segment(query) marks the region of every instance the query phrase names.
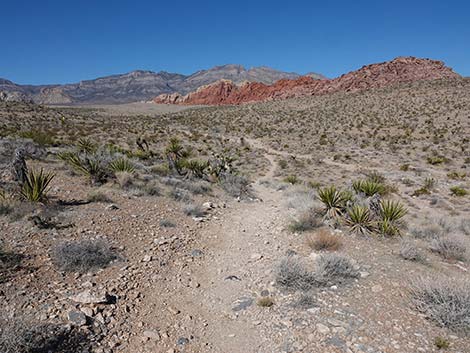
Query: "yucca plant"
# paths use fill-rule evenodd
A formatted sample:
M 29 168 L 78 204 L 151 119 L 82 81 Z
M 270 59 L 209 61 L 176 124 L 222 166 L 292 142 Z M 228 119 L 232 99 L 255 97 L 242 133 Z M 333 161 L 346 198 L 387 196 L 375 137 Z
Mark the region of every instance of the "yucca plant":
M 346 202 L 344 195 L 341 191 L 337 190 L 335 186 L 325 187 L 326 188 L 319 189 L 318 194 L 319 199 L 323 202 L 326 210 L 326 216 L 332 218 L 340 216 L 343 212 Z
M 378 226 L 380 233 L 385 236 L 391 236 L 400 235 L 400 228 L 402 225 L 402 221 L 403 217 L 407 214 L 407 210 L 402 204 L 397 201 L 386 200 L 380 202 L 380 220 Z
M 385 186 L 381 183 L 376 182 L 371 180 L 360 180 L 353 182 L 353 187 L 356 192 L 365 194 L 368 198 L 376 194 L 380 194 L 380 195 L 384 194 L 385 190 Z
M 42 168 L 40 171 L 31 170 L 27 173 L 25 182 L 22 187 L 21 192 L 21 196 L 25 199 L 32 202 L 38 202 L 47 200 L 47 195 L 48 187 L 50 183 L 55 176 L 52 172 L 45 173 Z
M 96 158 L 87 156 L 82 156 L 77 153 L 66 151 L 58 154 L 58 158 L 64 161 L 77 171 L 89 177 L 92 183 L 97 183 L 101 182 L 106 179 L 106 172 L 100 162 Z
M 392 222 L 399 222 L 407 213 L 408 212 L 406 208 L 400 202 L 396 201 L 387 200 L 383 200 L 380 204 L 380 214 L 382 219 L 387 219 Z
M 367 207 L 355 205 L 348 210 L 348 216 L 346 220 L 346 223 L 350 228 L 353 233 L 360 234 L 367 234 L 373 231 L 373 222 L 372 217 L 370 211 Z
M 115 173 L 120 172 L 126 172 L 132 174 L 135 172 L 135 168 L 131 161 L 127 160 L 129 159 L 124 158 L 120 158 L 116 159 L 109 164 L 109 168 Z
M 90 140 L 85 138 L 80 138 L 77 142 L 77 147 L 80 152 L 83 152 L 91 154 L 96 152 L 97 149 L 97 145 Z
M 185 160 L 184 167 L 185 168 L 186 168 L 188 172 L 187 176 L 191 177 L 202 178 L 204 177 L 206 168 L 208 167 L 208 163 L 206 161 L 192 160 Z
M 398 235 L 400 235 L 400 231 L 399 227 L 394 224 L 389 220 L 387 219 L 383 219 L 378 222 L 378 230 L 380 234 L 384 236 L 391 237 Z

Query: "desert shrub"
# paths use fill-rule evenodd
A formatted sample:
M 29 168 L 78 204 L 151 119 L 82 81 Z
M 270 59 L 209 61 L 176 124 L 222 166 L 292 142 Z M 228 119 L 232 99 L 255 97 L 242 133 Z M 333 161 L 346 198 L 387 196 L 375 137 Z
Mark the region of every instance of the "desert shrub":
M 463 260 L 466 258 L 467 248 L 466 244 L 465 239 L 459 236 L 454 235 L 452 236 L 445 236 L 434 239 L 431 243 L 430 247 L 431 251 L 440 254 L 444 259 L 451 260 Z
M 191 201 L 191 198 L 188 192 L 188 191 L 176 187 L 172 187 L 168 192 L 168 196 L 176 201 L 182 201 L 187 202 Z
M 111 170 L 116 174 L 120 172 L 124 172 L 126 173 L 133 174 L 135 171 L 135 167 L 133 163 L 127 159 L 122 157 L 112 161 L 109 165 L 110 170 Z
M 8 215 L 13 211 L 13 207 L 8 203 L 2 200 L 0 200 L 0 216 Z
M 181 184 L 180 187 L 190 192 L 194 195 L 205 195 L 211 192 L 212 190 L 208 183 L 204 181 L 195 182 L 197 181 L 189 182 L 189 181 Z
M 167 228 L 171 228 L 176 227 L 176 224 L 173 222 L 167 219 L 162 219 L 161 221 L 160 219 L 159 225 L 162 227 Z
M 411 290 L 413 300 L 417 310 L 425 314 L 427 318 L 435 322 L 440 326 L 449 328 L 456 331 L 468 331 L 470 328 L 470 282 L 460 279 L 445 277 L 435 277 L 433 278 L 419 278 L 412 283 Z
M 0 352 L 5 353 L 68 353 L 89 352 L 91 348 L 91 342 L 88 336 L 77 328 L 73 328 L 64 325 L 48 324 L 43 323 L 39 324 L 33 324 L 29 322 L 23 322 L 16 318 L 14 321 L 0 320 Z
M 459 227 L 462 232 L 466 235 L 470 235 L 470 219 L 466 218 L 468 219 L 462 219 Z
M 288 163 L 287 161 L 282 159 L 283 160 L 279 160 L 278 164 L 280 168 L 284 170 L 285 169 L 288 167 Z
M 162 193 L 160 186 L 155 182 L 148 182 L 141 187 L 141 189 L 146 195 L 153 196 L 160 196 Z
M 347 212 L 346 224 L 348 225 L 353 233 L 360 234 L 368 234 L 373 231 L 373 220 L 370 212 L 368 208 L 363 206 L 355 205 L 350 208 Z
M 326 253 L 319 256 L 316 262 L 315 272 L 317 280 L 325 284 L 339 280 L 351 278 L 356 278 L 359 276 L 359 272 L 356 268 L 351 260 L 345 256 L 334 253 Z
M 116 172 L 115 174 L 117 182 L 122 189 L 124 189 L 128 188 L 133 185 L 134 181 L 134 175 L 131 173 L 123 171 L 119 172 Z
M 308 293 L 301 293 L 299 297 L 295 303 L 294 302 L 294 306 L 303 309 L 308 309 L 317 306 L 317 303 L 314 296 L 312 294 Z
M 295 175 L 290 175 L 284 178 L 284 182 L 294 185 L 300 182 L 299 181 L 299 180 L 297 176 Z
M 315 229 L 320 227 L 324 224 L 319 213 L 314 210 L 310 210 L 305 212 L 304 212 L 297 218 L 292 221 L 289 225 L 289 230 L 292 232 L 303 232 Z
M 50 255 L 53 262 L 60 270 L 68 272 L 76 272 L 85 273 L 89 271 L 104 268 L 119 257 L 117 255 L 103 240 L 81 240 L 77 241 L 70 241 L 64 242 L 56 246 L 51 250 Z
M 193 204 L 188 204 L 190 205 L 186 205 L 183 210 L 184 212 L 187 216 L 198 217 L 202 217 L 205 215 L 205 211 L 201 205 Z
M 271 307 L 274 305 L 274 301 L 273 298 L 267 296 L 265 297 L 260 297 L 257 301 L 257 305 L 261 307 Z
M 418 196 L 431 194 L 431 192 L 434 188 L 436 183 L 435 179 L 434 179 L 430 177 L 426 178 L 422 187 L 418 189 L 413 192 L 412 196 Z
M 170 174 L 170 170 L 168 166 L 166 165 L 154 165 L 156 166 L 152 166 L 150 170 L 153 174 L 155 174 L 159 176 L 167 176 Z
M 409 240 L 402 240 L 400 244 L 400 246 L 399 255 L 404 259 L 410 261 L 424 262 L 424 258 L 423 256 L 420 252 L 418 248 L 414 243 Z
M 306 266 L 299 257 L 295 256 L 288 256 L 282 260 L 279 265 L 276 272 L 276 283 L 280 286 L 286 289 L 295 290 L 307 290 L 316 286 L 317 285 L 317 281 L 313 272 L 308 270 Z
M 41 169 L 40 171 L 30 170 L 27 172 L 26 178 L 21 190 L 21 196 L 26 200 L 32 202 L 36 202 L 45 201 L 47 198 L 47 193 L 49 185 L 52 180 L 56 175 L 50 172 L 46 173 Z
M 450 344 L 448 340 L 442 337 L 439 336 L 434 339 L 434 345 L 439 349 L 446 349 L 450 347 Z
M 350 259 L 341 255 L 333 253 L 327 253 L 319 256 L 316 260 L 314 270 L 309 270 L 298 256 L 288 256 L 281 261 L 276 272 L 276 283 L 285 289 L 305 291 L 317 287 L 321 287 L 335 283 L 340 282 L 344 280 L 358 277 L 359 273 Z
M 309 212 L 314 208 L 315 204 L 315 198 L 316 198 L 314 190 L 307 190 L 304 188 L 298 188 L 294 187 L 293 190 L 289 190 L 287 194 L 288 199 L 287 200 L 287 207 L 295 209 L 300 212 Z
M 245 177 L 237 175 L 229 174 L 224 174 L 220 179 L 220 183 L 223 190 L 228 194 L 233 197 L 242 197 L 245 195 L 250 195 L 249 188 L 249 181 Z
M 49 132 L 38 130 L 30 130 L 28 131 L 20 131 L 19 136 L 23 138 L 30 139 L 34 142 L 41 146 L 50 146 L 56 144 L 55 137 L 51 132 Z
M 434 239 L 440 237 L 444 235 L 444 230 L 437 224 L 429 224 L 419 228 L 412 228 L 410 232 L 414 237 L 421 239 Z
M 307 236 L 307 242 L 308 246 L 314 250 L 319 251 L 335 251 L 339 249 L 342 245 L 341 239 L 336 235 L 332 233 L 326 229 L 320 229 L 313 235 Z
M 114 201 L 113 200 L 103 192 L 98 190 L 93 190 L 89 192 L 87 196 L 87 201 L 90 202 L 94 202 L 111 203 Z
M 465 189 L 459 186 L 452 186 L 454 187 L 450 187 L 451 194 L 454 196 L 462 197 L 468 195 L 468 191 Z
M 442 156 L 440 156 L 434 155 L 436 156 L 431 156 L 427 157 L 427 162 L 432 165 L 438 165 L 444 163 L 448 161 L 448 159 Z
M 341 191 L 337 190 L 335 186 L 329 186 L 331 187 L 326 187 L 318 190 L 318 196 L 320 200 L 324 205 L 325 209 L 325 212 L 328 217 L 333 218 L 340 216 L 343 212 L 346 202 L 345 195 Z

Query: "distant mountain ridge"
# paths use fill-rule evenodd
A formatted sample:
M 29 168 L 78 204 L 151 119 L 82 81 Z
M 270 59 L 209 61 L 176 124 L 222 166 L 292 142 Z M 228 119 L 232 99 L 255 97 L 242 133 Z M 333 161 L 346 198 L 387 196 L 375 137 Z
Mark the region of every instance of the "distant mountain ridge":
M 155 103 L 198 105 L 224 105 L 273 100 L 310 96 L 339 92 L 352 92 L 375 88 L 380 88 L 400 83 L 424 80 L 447 79 L 453 79 L 461 77 L 441 61 L 411 57 L 398 57 L 391 61 L 368 65 L 334 79 L 317 79 L 310 74 L 292 79 L 287 78 L 277 81 L 273 84 L 266 84 L 259 82 L 246 83 L 241 85 L 231 81 L 223 80 L 200 87 L 195 91 L 185 95 L 176 93 L 160 95 L 154 99 Z
M 298 73 L 283 72 L 267 67 L 257 67 L 246 69 L 242 65 L 229 64 L 221 66 L 217 66 L 207 70 L 200 70 L 190 75 L 186 75 L 162 71 L 157 73 L 152 71 L 138 70 L 127 73 L 102 77 L 91 80 L 86 80 L 71 84 L 55 85 L 18 85 L 6 79 L 0 78 L 0 100 L 13 100 L 30 101 L 43 104 L 101 104 L 124 103 L 140 101 L 148 101 L 161 94 L 171 94 L 177 92 L 183 95 L 196 90 L 200 87 L 210 84 L 222 79 L 226 79 L 238 84 L 245 82 L 260 82 L 264 84 L 272 84 L 281 79 L 294 79 L 300 77 Z M 318 78 L 322 76 L 317 74 Z

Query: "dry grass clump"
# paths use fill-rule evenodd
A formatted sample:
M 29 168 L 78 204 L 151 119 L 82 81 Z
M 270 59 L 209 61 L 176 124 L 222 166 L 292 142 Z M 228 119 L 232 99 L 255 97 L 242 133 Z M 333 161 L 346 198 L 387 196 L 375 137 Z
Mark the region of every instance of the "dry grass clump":
M 327 229 L 319 229 L 315 234 L 307 236 L 307 245 L 312 249 L 318 251 L 335 251 L 341 248 L 342 244 L 340 237 L 334 234 Z
M 53 262 L 60 270 L 68 272 L 74 272 L 85 273 L 89 271 L 107 267 L 110 263 L 118 258 L 117 254 L 110 248 L 108 244 L 101 240 L 80 240 L 78 241 L 72 241 L 64 242 L 56 246 L 51 250 L 50 255 Z
M 134 181 L 134 174 L 126 171 L 120 171 L 115 173 L 116 178 L 117 182 L 122 189 L 124 189 L 128 188 L 133 185 Z
M 98 190 L 93 190 L 89 192 L 87 196 L 87 201 L 90 202 L 113 203 L 113 200 L 103 192 Z
M 5 353 L 48 353 L 52 352 L 59 353 L 66 353 L 89 352 L 91 348 L 91 343 L 89 337 L 83 332 L 78 329 L 71 328 L 70 326 L 51 324 L 36 324 L 28 323 L 18 320 L 12 321 L 0 320 L 0 352 Z
M 195 204 L 188 204 L 190 205 L 186 205 L 183 210 L 186 215 L 188 216 L 197 217 L 203 217 L 205 214 L 206 213 L 204 209 L 201 205 Z
M 261 307 L 271 307 L 274 305 L 274 301 L 273 298 L 266 296 L 264 297 L 262 297 L 257 300 L 257 305 Z
M 168 228 L 172 228 L 176 227 L 176 224 L 170 220 L 166 219 L 161 219 L 159 223 L 160 227 Z
M 291 232 L 303 232 L 315 229 L 323 226 L 323 222 L 322 218 L 319 213 L 314 210 L 310 210 L 302 213 L 298 218 L 293 220 L 288 227 Z
M 432 278 L 420 278 L 413 283 L 411 289 L 412 296 L 417 309 L 421 312 L 425 314 L 427 318 L 435 322 L 440 326 L 449 328 L 456 331 L 466 331 L 470 330 L 470 282 L 461 279 L 442 277 Z
M 317 277 L 321 283 L 328 283 L 336 281 L 334 280 L 339 280 L 351 278 L 356 278 L 359 276 L 359 272 L 355 265 L 353 264 L 352 260 L 345 256 L 334 253 L 326 253 L 328 254 L 323 254 L 317 259 L 315 272 Z
M 431 251 L 435 252 L 442 256 L 444 259 L 451 260 L 465 260 L 467 253 L 467 247 L 466 240 L 461 236 L 454 235 L 452 236 L 445 236 L 434 239 L 431 243 L 430 247 Z
M 422 262 L 424 261 L 424 257 L 419 250 L 419 248 L 411 241 L 407 239 L 403 239 L 400 244 L 400 248 L 399 253 L 402 258 L 409 261 L 413 261 Z
M 282 260 L 277 269 L 276 276 L 276 283 L 285 289 L 305 291 L 314 288 L 322 287 L 334 283 L 342 282 L 344 280 L 358 277 L 359 273 L 351 260 L 344 256 L 332 253 L 322 255 L 317 258 L 313 270 L 310 270 L 302 260 L 297 256 L 288 256 Z

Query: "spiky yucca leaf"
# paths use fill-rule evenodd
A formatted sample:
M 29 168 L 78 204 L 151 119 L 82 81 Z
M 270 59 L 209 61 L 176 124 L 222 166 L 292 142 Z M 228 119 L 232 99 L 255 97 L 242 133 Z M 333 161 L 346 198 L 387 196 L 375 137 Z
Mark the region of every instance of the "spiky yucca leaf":
M 21 192 L 21 196 L 25 199 L 32 202 L 38 202 L 43 201 L 47 199 L 47 190 L 50 183 L 55 176 L 52 172 L 45 173 L 42 168 L 40 171 L 31 170 L 27 173 L 25 182 L 22 187 Z
M 208 162 L 204 161 L 194 160 L 185 160 L 184 164 L 184 168 L 188 169 L 189 176 L 193 176 L 199 178 L 203 178 L 205 174 L 205 171 L 208 166 Z
M 327 187 L 318 190 L 318 195 L 319 199 L 323 202 L 326 210 L 326 215 L 329 217 L 336 217 L 340 216 L 343 212 L 346 203 L 345 196 L 341 191 L 337 190 L 335 186 Z
M 385 190 L 385 186 L 381 183 L 376 182 L 371 180 L 360 180 L 353 182 L 353 187 L 356 192 L 365 194 L 368 198 L 376 194 L 380 194 L 380 195 L 384 194 Z
M 373 231 L 373 222 L 371 214 L 368 208 L 363 206 L 356 205 L 348 210 L 348 216 L 346 220 L 347 225 L 350 227 L 353 233 L 363 234 L 367 234 Z
M 383 220 L 387 220 L 394 223 L 401 221 L 403 217 L 408 213 L 407 209 L 398 201 L 385 200 L 380 202 L 380 215 Z
M 77 142 L 77 147 L 80 152 L 83 152 L 91 154 L 96 152 L 97 148 L 97 145 L 90 140 L 86 138 L 80 138 Z
M 133 164 L 128 159 L 124 158 L 120 158 L 116 159 L 109 164 L 109 168 L 114 172 L 126 172 L 131 174 L 135 172 L 135 168 Z

